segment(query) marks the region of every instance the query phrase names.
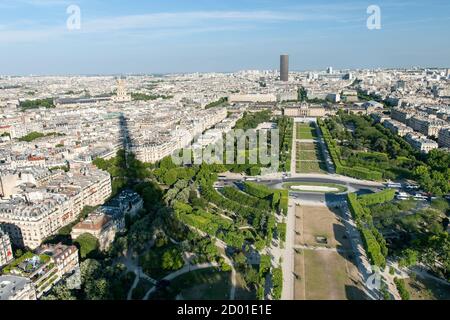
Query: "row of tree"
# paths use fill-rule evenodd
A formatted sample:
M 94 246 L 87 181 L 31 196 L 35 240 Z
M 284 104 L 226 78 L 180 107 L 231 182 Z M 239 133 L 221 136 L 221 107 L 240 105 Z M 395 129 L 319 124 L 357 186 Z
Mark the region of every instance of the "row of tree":
M 277 127 L 280 133 L 280 154 L 279 158 L 280 162 L 280 171 L 289 172 L 291 171 L 291 160 L 292 154 L 291 150 L 293 137 L 292 138 L 293 130 L 293 123 L 294 125 L 293 119 L 286 117 L 279 117 L 276 119 Z
M 376 204 L 379 204 L 391 201 L 394 199 L 396 191 L 393 189 L 386 189 L 384 190 L 376 193 L 366 194 L 359 196 L 358 199 L 359 203 L 363 206 L 368 206 Z
M 332 160 L 337 174 L 340 174 L 360 179 L 371 180 L 382 180 L 382 173 L 377 171 L 367 169 L 363 167 L 354 166 L 350 167 L 345 164 L 341 159 L 339 147 L 334 140 L 331 135 L 326 124 L 319 118 L 318 124 L 321 130 L 322 135 L 326 143 Z
M 271 205 L 269 201 L 262 199 L 260 199 L 240 191 L 236 188 L 227 186 L 223 188 L 222 187 L 221 191 L 225 197 L 249 207 L 253 207 L 262 210 L 271 211 Z
M 271 189 L 263 185 L 251 182 L 244 182 L 243 187 L 244 185 L 244 191 L 249 194 L 260 199 L 266 200 L 270 201 L 273 209 L 283 213 L 283 214 L 287 215 L 288 207 L 288 190 L 279 190 Z
M 388 251 L 385 240 L 381 234 L 374 226 L 370 210 L 363 206 L 354 192 L 347 194 L 347 201 L 350 211 L 356 222 L 359 230 L 360 231 L 365 248 L 371 262 L 381 268 L 385 268 L 386 264 L 386 258 L 388 254 Z

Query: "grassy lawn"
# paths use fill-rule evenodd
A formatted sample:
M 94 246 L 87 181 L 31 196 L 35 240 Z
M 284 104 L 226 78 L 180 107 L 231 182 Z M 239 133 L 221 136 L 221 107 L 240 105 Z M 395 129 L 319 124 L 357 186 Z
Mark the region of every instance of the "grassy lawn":
M 297 124 L 296 133 L 297 131 L 297 139 L 313 139 L 317 138 L 317 135 L 316 130 L 314 126 L 309 124 Z
M 294 270 L 296 277 L 294 285 L 294 299 L 299 300 L 363 300 L 367 297 L 360 288 L 360 275 L 357 266 L 347 253 L 340 253 L 333 251 L 320 251 L 314 250 L 296 249 L 294 260 L 295 268 Z M 296 224 L 295 229 L 299 232 L 296 236 L 295 241 L 296 246 L 303 244 L 317 246 L 315 236 L 326 236 L 328 239 L 328 247 L 338 247 L 349 250 L 351 246 L 348 239 L 344 239 L 345 229 L 337 219 L 336 215 L 329 208 L 323 207 L 310 207 L 298 206 L 296 209 Z
M 340 191 L 331 191 L 326 193 L 339 193 L 347 191 L 347 188 L 341 185 L 330 183 L 323 183 L 307 182 L 303 182 L 301 183 L 287 183 L 283 184 L 283 188 L 287 189 L 291 189 L 291 187 L 296 186 L 318 186 L 334 188 L 338 189 Z
M 445 285 L 437 281 L 430 278 L 421 277 L 417 276 L 415 279 L 409 278 L 405 280 L 409 294 L 411 295 L 411 300 L 450 300 L 450 285 Z
M 224 272 L 220 271 L 216 268 L 210 268 L 208 269 L 198 270 L 180 276 L 172 281 L 169 287 L 158 291 L 153 294 L 152 299 L 157 300 L 173 300 L 177 299 L 188 300 L 228 300 L 231 284 L 231 272 Z
M 297 150 L 297 160 L 317 160 L 317 151 L 313 150 L 309 151 Z
M 315 143 L 311 143 L 299 142 L 297 144 L 297 150 L 301 150 L 308 151 L 306 150 L 313 151 L 318 149 L 318 147 Z
M 307 300 L 365 300 L 365 294 L 356 286 L 347 273 L 347 267 L 348 261 L 338 253 L 334 252 L 307 250 L 302 251 L 304 262 L 304 269 L 303 273 L 305 278 L 303 282 Z M 295 281 L 302 281 L 301 279 Z
M 312 143 L 297 143 L 296 155 L 297 165 L 297 173 L 321 173 L 327 171 L 326 165 L 323 161 L 323 155 L 316 141 Z
M 296 168 L 297 173 L 322 173 L 326 171 L 326 166 L 324 162 L 311 162 L 301 161 L 297 161 L 297 165 Z

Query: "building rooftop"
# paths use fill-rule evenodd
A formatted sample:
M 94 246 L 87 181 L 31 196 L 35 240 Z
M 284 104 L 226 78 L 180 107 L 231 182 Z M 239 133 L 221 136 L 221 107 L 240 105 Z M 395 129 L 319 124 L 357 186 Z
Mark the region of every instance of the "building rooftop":
M 22 291 L 27 285 L 31 284 L 31 280 L 27 278 L 18 276 L 7 275 L 4 275 L 0 276 L 0 300 L 8 300 L 16 295 Z
M 104 214 L 94 213 L 89 215 L 86 219 L 82 221 L 73 227 L 73 230 L 90 230 L 94 231 L 97 230 L 101 230 L 104 226 L 110 222 L 112 218 Z

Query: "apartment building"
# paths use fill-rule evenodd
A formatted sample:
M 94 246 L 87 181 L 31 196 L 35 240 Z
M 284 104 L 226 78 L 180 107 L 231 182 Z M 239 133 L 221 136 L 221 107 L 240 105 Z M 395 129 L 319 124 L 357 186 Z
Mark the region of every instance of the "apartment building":
M 228 100 L 230 103 L 245 102 L 277 102 L 277 95 L 275 94 L 265 94 L 260 93 L 256 94 L 235 94 L 228 96 Z
M 412 109 L 396 108 L 394 108 L 391 113 L 391 118 L 400 122 L 404 124 L 406 124 L 407 120 L 412 117 L 415 113 L 416 112 Z
M 414 132 L 413 129 L 395 120 L 386 120 L 383 122 L 383 126 L 388 129 L 392 131 L 394 133 L 402 137 L 409 133 L 413 133 Z
M 8 266 L 3 269 L 3 272 L 8 275 L 24 277 L 30 280 L 34 286 L 37 299 L 47 292 L 56 284 L 79 269 L 78 250 L 76 246 L 67 246 L 60 243 L 55 245 L 46 245 L 38 248 L 35 253 L 29 252 L 11 262 Z
M 436 149 L 440 146 L 435 141 L 428 139 L 424 136 L 420 134 L 416 133 L 408 133 L 405 137 L 406 141 L 409 143 L 416 149 L 423 153 L 429 153 L 431 150 Z
M 438 141 L 439 146 L 443 148 L 450 148 L 450 128 L 445 128 L 447 129 L 444 129 L 439 132 Z
M 11 246 L 9 235 L 0 228 L 0 268 L 9 263 L 9 262 L 13 260 L 13 254 Z
M 81 283 L 79 260 L 79 252 L 76 246 L 68 246 L 61 243 L 54 245 L 43 245 L 36 250 L 36 253 L 40 255 L 46 255 L 51 257 L 51 262 L 55 265 L 56 269 L 56 274 L 57 276 L 53 282 L 56 283 L 62 279 L 69 281 L 72 283 L 71 287 L 79 287 Z M 38 289 L 38 296 L 40 296 L 40 293 Z
M 112 217 L 102 213 L 96 212 L 90 214 L 87 218 L 76 225 L 72 228 L 71 236 L 74 240 L 80 236 L 85 233 L 90 234 L 99 240 L 99 249 L 103 251 L 108 249 L 114 240 L 115 236 L 117 230 Z
M 432 116 L 426 116 L 422 114 L 420 115 L 415 115 L 411 117 L 407 120 L 407 124 L 415 131 L 419 132 L 428 137 L 432 136 L 437 137 L 441 129 L 446 125 L 445 121 L 439 120 Z
M 374 119 L 377 123 L 381 123 L 382 124 L 386 121 L 391 119 L 390 117 L 380 112 L 375 112 L 371 114 L 372 119 Z
M 9 235 L 12 242 L 19 246 L 34 249 L 38 247 L 44 239 L 56 233 L 59 229 L 76 220 L 84 206 L 97 206 L 103 204 L 111 194 L 111 181 L 108 173 L 90 166 L 68 172 L 38 187 L 29 188 L 21 186 L 22 191 L 6 201 L 0 203 L 0 225 Z
M 199 111 L 194 114 L 187 117 L 179 122 L 183 129 L 178 130 L 174 130 L 166 134 L 154 135 L 150 138 L 139 136 L 133 138 L 133 142 L 130 148 L 130 151 L 135 154 L 137 159 L 143 162 L 149 163 L 153 163 L 173 154 L 177 150 L 189 145 L 196 135 L 200 134 L 204 131 L 214 126 L 227 118 L 227 112 L 226 108 L 216 108 L 212 111 L 212 109 Z
M 121 232 L 125 230 L 125 216 L 129 215 L 128 216 L 132 217 L 139 213 L 139 211 L 143 209 L 143 200 L 141 196 L 137 193 L 129 189 L 124 189 L 120 193 L 96 210 L 96 213 L 102 213 L 112 218 L 114 222 L 117 231 Z
M 37 298 L 34 284 L 31 280 L 25 277 L 10 275 L 0 275 L 0 300 L 36 300 Z

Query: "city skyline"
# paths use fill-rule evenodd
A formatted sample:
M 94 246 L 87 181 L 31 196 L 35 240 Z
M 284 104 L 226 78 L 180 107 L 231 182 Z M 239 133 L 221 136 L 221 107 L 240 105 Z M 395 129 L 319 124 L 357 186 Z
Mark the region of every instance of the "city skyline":
M 0 0 L 0 302 L 15 300 L 68 301 L 144 301 L 153 310 L 178 317 L 277 316 L 281 310 L 274 307 L 278 300 L 313 301 L 450 300 L 450 41 L 450 1 L 388 0 L 345 0 L 337 4 L 329 0 L 127 0 Z
M 331 65 L 334 69 L 428 67 L 448 67 L 450 63 L 450 45 L 443 40 L 449 32 L 450 5 L 443 1 L 432 1 L 433 6 L 417 1 L 405 1 L 393 3 L 381 1 L 375 4 L 381 9 L 381 30 L 369 30 L 366 25 L 369 15 L 367 9 L 371 3 L 364 1 L 346 1 L 338 5 L 329 1 L 320 1 L 314 4 L 309 4 L 302 1 L 230 1 L 226 3 L 199 1 L 175 1 L 168 5 L 161 1 L 133 2 L 125 6 L 116 1 L 106 3 L 101 1 L 30 0 L 16 1 L 5 0 L 0 3 L 2 23 L 0 27 L 1 52 L 0 73 L 10 75 L 119 74 L 217 72 L 230 72 L 253 69 L 277 70 L 279 53 L 287 52 L 291 58 L 291 70 L 299 71 L 322 70 Z M 81 15 L 80 29 L 68 30 L 66 24 L 70 16 L 66 11 L 70 5 L 78 5 Z

